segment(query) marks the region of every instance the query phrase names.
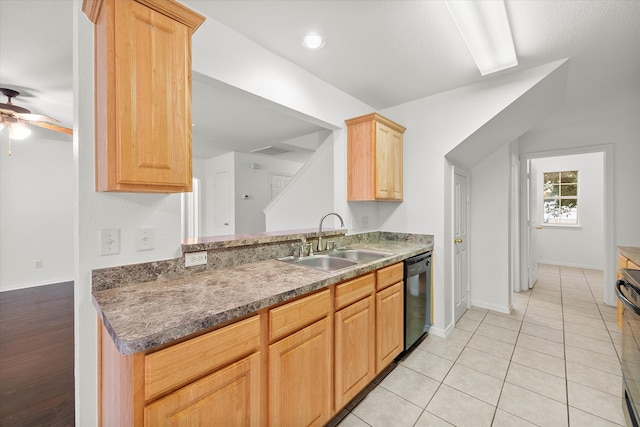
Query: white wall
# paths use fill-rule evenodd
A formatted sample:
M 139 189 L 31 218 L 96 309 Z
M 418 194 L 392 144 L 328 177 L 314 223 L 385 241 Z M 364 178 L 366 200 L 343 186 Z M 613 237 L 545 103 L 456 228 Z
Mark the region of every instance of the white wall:
M 270 202 L 270 195 L 271 173 L 279 173 L 294 176 L 304 164 L 295 162 L 253 154 L 241 153 L 235 153 L 235 189 L 232 195 L 235 199 L 236 234 L 242 234 L 262 232 L 266 231 L 266 224 L 265 215 L 263 211 Z M 252 164 L 258 165 L 254 170 L 251 166 Z M 248 195 L 247 200 L 242 196 Z
M 557 171 L 578 170 L 578 180 L 579 192 L 578 207 L 579 227 L 571 226 L 565 226 L 545 225 L 542 220 L 543 212 L 543 202 L 542 191 L 537 193 L 538 221 L 544 228 L 538 232 L 537 247 L 537 258 L 540 263 L 553 264 L 603 270 L 605 266 L 604 213 L 604 196 L 603 153 L 583 154 L 535 159 L 531 161 L 537 172 L 537 189 L 543 189 L 544 173 Z
M 445 157 L 465 140 L 466 146 L 476 154 L 475 163 L 480 161 L 498 147 L 516 140 L 520 134 L 534 125 L 541 115 L 541 109 L 550 115 L 557 106 L 557 97 L 552 95 L 547 106 L 544 102 L 549 92 L 562 93 L 563 84 L 563 62 L 557 62 L 500 78 L 490 79 L 482 83 L 452 90 L 381 111 L 383 115 L 407 127 L 404 137 L 404 203 L 379 203 L 379 227 L 384 230 L 433 234 L 435 238 L 435 249 L 433 257 L 434 273 L 434 323 L 431 330 L 436 334 L 444 334 L 453 327 L 452 250 L 451 217 L 452 213 L 451 190 L 452 163 Z M 470 156 L 462 149 L 456 157 L 465 162 L 462 166 L 470 169 L 474 165 L 467 160 Z M 511 122 L 513 118 L 509 112 L 512 107 L 517 109 L 522 116 L 515 127 Z M 506 186 L 508 192 L 509 163 L 507 159 L 506 168 Z M 496 240 L 491 242 L 497 246 L 509 244 L 505 237 L 504 242 Z M 491 132 L 482 131 L 484 125 L 490 123 Z M 484 148 L 479 149 L 469 142 L 474 140 Z M 469 277 L 474 278 L 473 264 Z M 495 305 L 503 305 L 500 297 Z M 475 184 L 472 178 L 471 184 L 472 192 Z
M 469 265 L 470 273 L 471 305 L 509 314 L 509 220 L 510 156 L 509 144 L 506 144 L 479 162 L 471 170 L 471 200 L 469 245 L 470 261 Z
M 637 189 L 640 178 L 640 170 L 638 163 L 640 156 L 640 101 L 637 105 L 628 105 L 628 113 L 612 117 L 604 117 L 598 120 L 591 119 L 583 122 L 573 123 L 551 129 L 546 129 L 527 133 L 521 139 L 521 153 L 552 152 L 557 150 L 597 146 L 604 144 L 612 144 L 614 148 L 613 170 L 615 241 L 615 246 L 640 246 L 640 222 L 637 214 L 640 210 L 640 194 Z
M 328 211 L 333 211 L 334 205 L 333 180 L 334 172 L 334 152 L 333 135 L 329 135 L 325 141 L 305 164 L 301 168 L 293 179 L 264 211 L 266 222 L 266 231 L 291 230 L 317 227 L 321 216 Z
M 74 182 L 72 137 L 63 136 L 64 140 L 39 138 L 33 135 L 27 139 L 12 142 L 13 156 L 7 156 L 8 144 L 7 130 L 0 133 L 0 291 L 4 291 L 73 280 L 74 270 L 73 190 Z M 42 268 L 36 268 L 36 261 L 41 261 Z
M 76 264 L 75 280 L 76 284 L 75 322 L 77 326 L 75 339 L 76 399 L 76 424 L 84 426 L 97 425 L 97 385 L 96 312 L 91 302 L 90 272 L 96 268 L 173 258 L 180 254 L 180 195 L 162 195 L 94 193 L 94 171 L 93 26 L 81 11 L 82 1 L 74 0 L 74 115 L 75 119 L 74 154 L 77 187 L 75 196 Z M 372 108 L 225 27 L 213 19 L 208 18 L 194 36 L 193 67 L 196 71 L 283 105 L 327 128 L 342 128 L 344 118 L 370 113 Z M 123 244 L 121 254 L 105 257 L 98 256 L 98 233 L 101 228 L 121 228 Z M 135 227 L 154 226 L 157 247 L 152 251 L 135 252 L 132 239 Z M 294 218 L 297 212 L 290 212 Z

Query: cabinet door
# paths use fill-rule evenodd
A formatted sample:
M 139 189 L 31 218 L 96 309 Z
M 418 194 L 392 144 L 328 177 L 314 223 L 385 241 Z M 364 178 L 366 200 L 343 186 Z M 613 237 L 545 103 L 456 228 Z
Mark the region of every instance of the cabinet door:
M 380 373 L 383 369 L 389 365 L 397 355 L 401 353 L 404 347 L 404 312 L 403 289 L 403 283 L 399 282 L 377 293 L 376 298 L 376 373 Z
M 332 372 L 331 329 L 331 320 L 327 317 L 269 346 L 269 424 L 274 427 L 287 426 L 322 426 L 331 418 L 331 376 Z
M 375 195 L 375 199 L 398 200 L 402 200 L 403 194 L 403 189 L 402 138 L 402 134 L 381 123 L 376 123 L 376 156 Z
M 259 426 L 261 417 L 260 410 L 260 353 L 258 352 L 209 375 L 145 407 L 145 427 L 167 426 L 177 427 L 206 426 Z
M 368 384 L 375 378 L 375 327 L 374 298 L 371 294 L 361 301 L 354 303 L 335 313 L 334 321 L 335 325 L 335 409 L 340 410 L 362 390 Z
M 129 185 L 149 186 L 148 190 L 153 191 L 154 186 L 169 188 L 176 187 L 175 191 L 191 191 L 191 134 L 190 29 L 185 25 L 134 1 L 118 2 L 116 23 L 120 23 L 115 32 L 115 48 L 118 58 L 114 60 L 115 78 L 113 105 L 116 117 L 116 127 L 110 136 L 117 142 L 113 146 L 116 165 L 108 172 L 115 174 L 115 181 L 125 189 Z

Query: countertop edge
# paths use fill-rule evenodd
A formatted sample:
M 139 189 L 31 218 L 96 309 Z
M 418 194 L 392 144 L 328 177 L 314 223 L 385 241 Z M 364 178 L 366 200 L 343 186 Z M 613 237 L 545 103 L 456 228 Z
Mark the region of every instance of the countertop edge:
M 261 310 L 330 286 L 400 262 L 415 255 L 429 251 L 433 251 L 433 245 L 419 244 L 410 244 L 411 249 L 369 263 L 357 265 L 349 268 L 331 273 L 324 273 L 324 277 L 296 288 L 280 293 L 270 294 L 259 299 L 199 318 L 184 324 L 177 324 L 167 329 L 147 335 L 140 335 L 132 339 L 123 338 L 114 327 L 109 319 L 109 315 L 105 313 L 96 295 L 100 295 L 101 290 L 92 295 L 92 302 L 120 354 L 127 355 L 143 352 L 148 352 L 175 341 L 198 335 L 214 329 L 220 325 L 252 315 Z M 309 272 L 308 267 L 294 266 L 302 271 Z M 166 284 L 177 280 L 158 281 Z M 208 272 L 199 276 L 203 277 L 214 273 Z M 122 292 L 126 292 L 127 287 L 118 289 Z
M 640 247 L 618 246 L 617 248 L 619 253 L 624 256 L 635 264 L 640 266 Z

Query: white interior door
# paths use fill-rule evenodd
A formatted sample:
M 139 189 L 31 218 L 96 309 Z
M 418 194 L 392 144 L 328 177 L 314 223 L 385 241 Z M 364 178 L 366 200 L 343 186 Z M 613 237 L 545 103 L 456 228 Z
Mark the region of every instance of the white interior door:
M 223 171 L 215 173 L 214 180 L 214 235 L 226 235 L 235 233 L 231 230 L 230 212 L 230 199 L 229 176 L 229 171 Z
M 537 231 L 541 228 L 538 222 L 538 199 L 537 176 L 537 172 L 530 159 L 528 165 L 528 173 L 527 177 L 528 195 L 527 199 L 528 201 L 528 251 L 528 287 L 532 288 L 537 279 L 538 271 L 537 248 Z
M 454 174 L 454 208 L 453 217 L 454 257 L 454 306 L 455 322 L 459 319 L 469 307 L 468 255 L 468 217 L 470 200 L 469 199 L 469 179 L 468 175 L 457 170 Z
M 270 201 L 273 201 L 276 197 L 286 186 L 292 179 L 292 175 L 288 174 L 278 173 L 271 173 L 270 197 Z

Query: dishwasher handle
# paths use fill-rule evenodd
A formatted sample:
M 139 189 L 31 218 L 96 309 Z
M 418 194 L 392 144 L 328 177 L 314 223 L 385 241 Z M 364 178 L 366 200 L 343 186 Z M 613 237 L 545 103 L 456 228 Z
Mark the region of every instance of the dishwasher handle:
M 624 294 L 622 290 L 623 285 L 626 289 L 631 288 L 631 292 L 638 293 L 633 286 L 629 284 L 623 280 L 618 280 L 615 287 L 616 293 L 621 302 L 629 309 L 633 311 L 636 315 L 640 315 L 640 308 L 627 298 Z

